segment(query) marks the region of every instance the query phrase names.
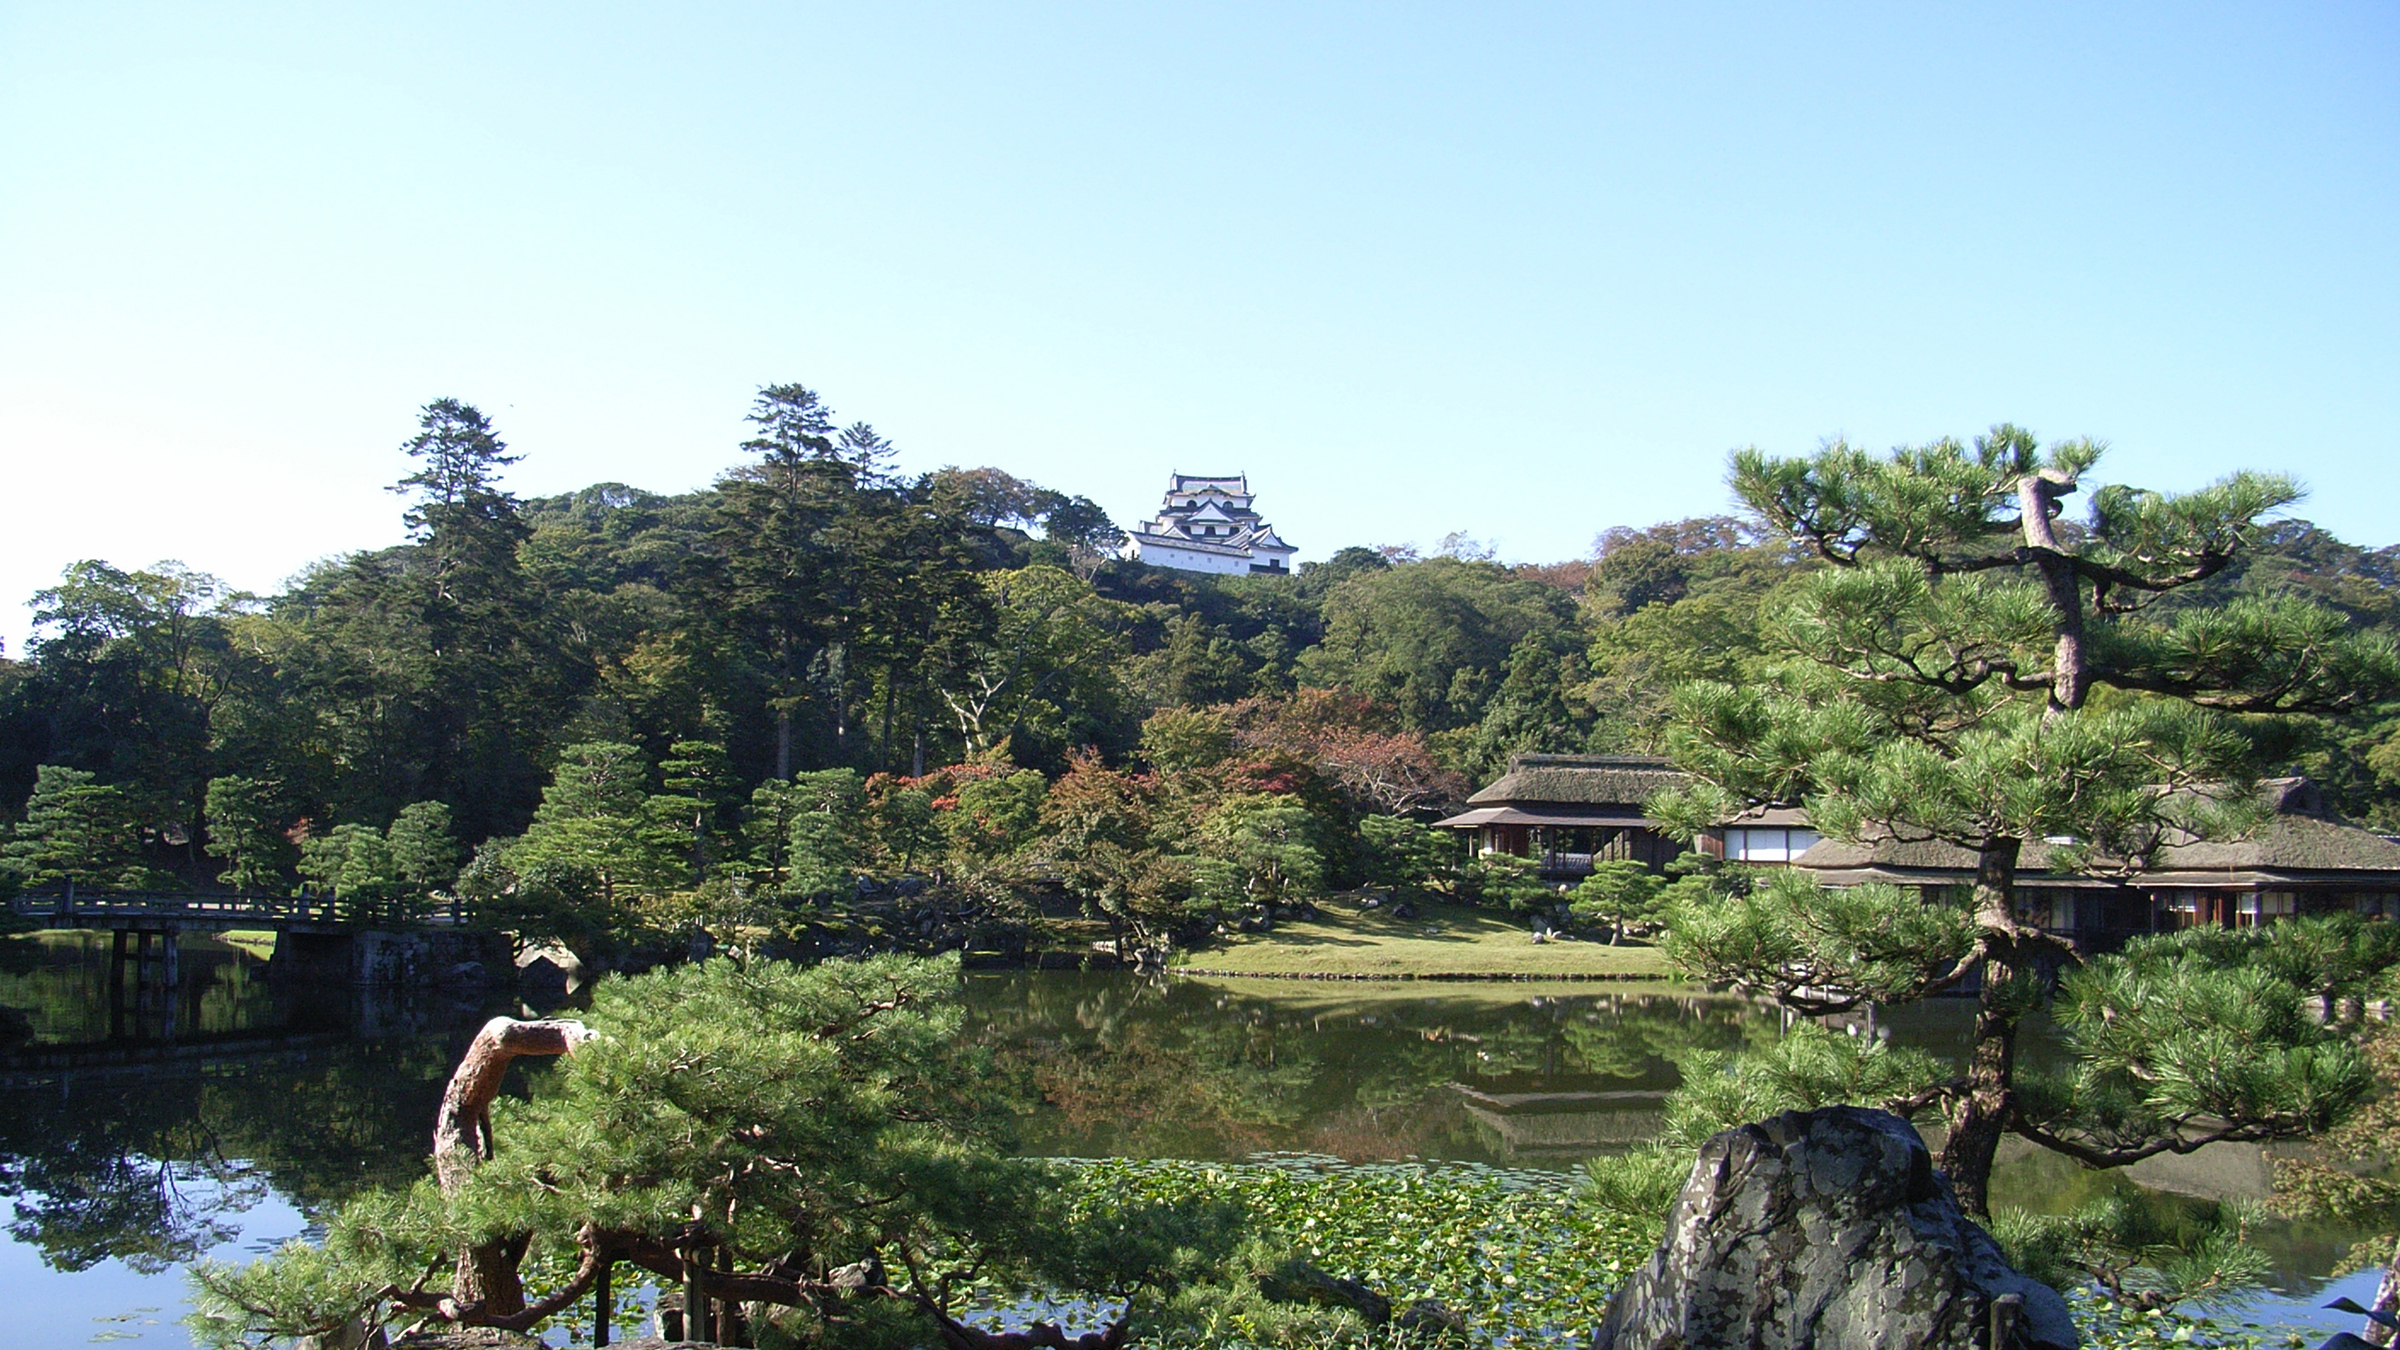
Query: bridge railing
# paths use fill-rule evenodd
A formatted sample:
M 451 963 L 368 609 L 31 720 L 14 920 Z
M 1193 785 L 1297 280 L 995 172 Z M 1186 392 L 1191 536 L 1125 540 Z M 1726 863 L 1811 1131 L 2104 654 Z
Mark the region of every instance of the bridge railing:
M 423 921 L 417 906 L 360 903 L 334 897 L 183 893 L 77 892 L 21 895 L 11 902 L 12 911 L 22 918 L 90 921 L 154 919 L 194 921 L 222 921 L 226 927 L 276 927 L 296 924 L 353 926 L 404 924 Z

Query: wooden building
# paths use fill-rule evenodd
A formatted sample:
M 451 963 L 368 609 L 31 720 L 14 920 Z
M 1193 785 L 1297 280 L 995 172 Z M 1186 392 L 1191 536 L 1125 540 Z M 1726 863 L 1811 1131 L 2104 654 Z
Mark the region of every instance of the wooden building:
M 1542 878 L 1564 882 L 1588 875 L 1596 862 L 1618 859 L 1638 860 L 1656 870 L 1686 850 L 1644 813 L 1643 804 L 1653 794 L 1680 783 L 1684 776 L 1659 757 L 1526 754 L 1513 757 L 1507 774 L 1467 799 L 1467 810 L 1437 823 L 1439 827 L 1472 832 L 1476 851 L 1535 859 Z
M 2239 838 L 2218 841 L 2186 836 L 2168 838 L 2136 868 L 2053 866 L 2058 843 L 2029 843 L 2020 856 L 2017 893 L 2020 919 L 2100 951 L 2137 934 L 2200 925 L 2247 927 L 2297 915 L 2348 912 L 2400 920 L 2400 843 L 2339 818 L 2314 782 L 2286 777 L 2262 785 L 2264 820 Z M 1647 799 L 1685 779 L 1662 758 L 1630 756 L 1527 754 L 1514 757 L 1506 774 L 1468 799 L 1467 809 L 1437 824 L 1472 833 L 1476 852 L 1531 858 L 1544 879 L 1566 884 L 1590 874 L 1596 862 L 1629 858 L 1659 870 L 1686 849 L 1643 810 Z M 1798 808 L 1774 807 L 1749 811 L 1704 834 L 1693 847 L 1730 862 L 1805 868 L 1830 887 L 1881 881 L 1916 888 L 1930 897 L 1973 884 L 1976 860 L 1968 849 L 1939 841 L 1887 838 L 1858 842 L 1821 838 Z
M 2332 812 L 2320 788 L 2305 778 L 2285 778 L 2263 784 L 2265 820 L 2238 838 L 2216 842 L 2185 835 L 2165 841 L 2138 868 L 2073 871 L 2053 866 L 2054 844 L 2028 844 L 2019 860 L 2017 895 L 2019 917 L 2091 949 L 2109 949 L 2135 934 L 2195 926 L 2248 927 L 2298 915 L 2345 912 L 2400 920 L 2400 842 L 2349 823 Z M 1793 862 L 1832 886 L 1881 881 L 1935 891 L 1971 885 L 1976 871 L 1973 853 L 1949 843 L 1887 839 L 1856 843 L 1827 839 L 1812 845 Z

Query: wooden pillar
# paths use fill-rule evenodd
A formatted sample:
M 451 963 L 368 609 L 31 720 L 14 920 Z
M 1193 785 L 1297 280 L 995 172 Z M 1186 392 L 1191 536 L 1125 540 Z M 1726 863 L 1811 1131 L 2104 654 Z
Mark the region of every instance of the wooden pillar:
M 714 1340 L 718 1345 L 739 1346 L 745 1342 L 741 1333 L 739 1304 L 732 1300 L 717 1300 L 715 1305 Z M 715 1268 L 720 1271 L 730 1271 L 732 1263 L 730 1251 L 720 1246 L 715 1253 Z
M 595 1282 L 595 1326 L 593 1346 L 597 1348 L 609 1346 L 611 1339 L 613 1303 L 612 1276 L 614 1261 L 604 1259 L 599 1268 Z
M 164 986 L 171 989 L 180 985 L 179 931 L 169 927 L 160 934 L 161 946 L 161 981 Z
M 112 1040 L 125 1036 L 125 1020 L 127 996 L 126 981 L 128 962 L 128 940 L 131 935 L 126 929 L 113 929 L 112 934 L 112 951 L 109 980 L 109 1035 Z
M 705 1256 L 704 1249 L 694 1246 L 684 1252 L 684 1335 L 687 1340 L 699 1341 L 706 1335 L 709 1322 L 709 1302 L 702 1288 L 700 1273 Z

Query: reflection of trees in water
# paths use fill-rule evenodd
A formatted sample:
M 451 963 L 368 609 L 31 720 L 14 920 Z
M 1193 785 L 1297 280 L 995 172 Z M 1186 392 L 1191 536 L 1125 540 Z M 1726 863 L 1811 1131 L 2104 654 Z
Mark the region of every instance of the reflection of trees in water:
M 433 1112 L 451 1063 L 473 1029 L 475 1011 L 415 1000 L 367 1000 L 344 988 L 273 986 L 249 954 L 197 940 L 187 942 L 171 1023 L 148 1012 L 111 1026 L 108 934 L 49 934 L 0 940 L 0 1028 L 72 1056 L 92 1047 L 111 1054 L 161 1038 L 171 1025 L 176 1040 L 238 1033 L 213 1052 L 240 1056 L 73 1070 L 0 1092 L 0 1195 L 14 1204 L 9 1233 L 57 1269 L 80 1270 L 112 1257 L 153 1273 L 230 1238 L 236 1218 L 274 1190 L 308 1212 L 329 1206 L 370 1185 L 405 1185 L 424 1171 Z M 374 1040 L 333 1040 L 369 1028 Z M 210 1048 L 186 1041 L 184 1053 Z
M 128 1019 L 113 1025 L 110 1010 L 111 943 L 108 932 L 48 932 L 0 939 L 0 1047 L 13 1048 L 29 1041 L 56 1044 L 98 1042 L 122 1032 L 157 1034 L 166 1008 L 155 1001 L 166 991 L 151 991 L 148 1010 L 128 1009 Z M 172 991 L 175 1027 L 182 1033 L 213 1033 L 273 1024 L 281 1019 L 276 990 L 259 978 L 259 962 L 243 952 L 189 935 L 182 941 L 182 984 Z
M 1590 1005 L 1571 1009 L 1560 1025 L 1560 1035 L 1589 1076 L 1642 1080 L 1655 1076 L 1660 1065 L 1682 1066 L 1693 1051 L 1731 1049 L 1777 1031 L 1774 1016 L 1752 1004 L 1723 999 L 1637 996 L 1596 998 Z
M 1412 997 L 1327 998 L 1312 989 L 1282 1000 L 1195 981 L 1144 981 L 1121 976 L 1051 976 L 970 982 L 969 999 L 982 1033 L 1027 1099 L 1033 1147 L 1048 1150 L 1229 1157 L 1263 1148 L 1301 1148 L 1360 1160 L 1423 1156 L 1482 1157 L 1494 1153 L 1492 1140 L 1463 1109 L 1452 1083 L 1500 1091 L 1570 1091 L 1673 1086 L 1676 1062 L 1690 1050 L 1738 1045 L 1759 1014 L 1742 1003 L 1691 997 L 1602 994 L 1495 999 L 1426 993 Z
M 112 1257 L 148 1274 L 184 1261 L 234 1234 L 233 1217 L 257 1204 L 272 1187 L 307 1212 L 330 1205 L 369 1185 L 405 1184 L 424 1171 L 431 1118 L 452 1056 L 444 1037 L 419 1040 L 336 1044 L 284 1059 L 79 1073 L 66 1083 L 0 1093 L 0 1194 L 15 1202 L 9 1233 L 59 1270 L 81 1270 Z
M 982 1033 L 1026 1098 L 1026 1110 L 1048 1106 L 1059 1129 L 1089 1151 L 1118 1153 L 1243 1152 L 1272 1146 L 1298 1122 L 1302 1090 L 1319 1075 L 1312 1056 L 1258 1020 L 1195 1004 L 1192 985 L 1121 979 L 1098 983 L 1069 978 L 1010 982 L 1003 997 L 974 1001 Z

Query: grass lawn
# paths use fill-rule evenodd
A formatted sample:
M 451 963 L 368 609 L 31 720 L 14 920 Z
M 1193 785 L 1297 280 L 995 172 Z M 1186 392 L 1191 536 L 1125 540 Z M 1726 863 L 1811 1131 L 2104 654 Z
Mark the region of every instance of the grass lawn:
M 1339 896 L 1320 901 L 1318 920 L 1280 922 L 1271 933 L 1235 935 L 1218 944 L 1179 955 L 1178 967 L 1247 976 L 1335 976 L 1537 978 L 1603 977 L 1656 980 L 1676 973 L 1655 948 L 1579 941 L 1533 942 L 1524 920 L 1508 914 L 1462 906 L 1421 904 L 1416 920 L 1394 920 L 1381 910 L 1360 910 L 1352 897 Z
M 216 935 L 219 940 L 244 950 L 261 960 L 272 958 L 277 935 L 271 930 L 229 930 Z

